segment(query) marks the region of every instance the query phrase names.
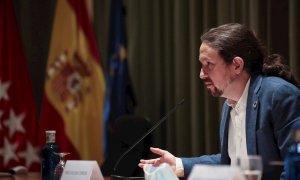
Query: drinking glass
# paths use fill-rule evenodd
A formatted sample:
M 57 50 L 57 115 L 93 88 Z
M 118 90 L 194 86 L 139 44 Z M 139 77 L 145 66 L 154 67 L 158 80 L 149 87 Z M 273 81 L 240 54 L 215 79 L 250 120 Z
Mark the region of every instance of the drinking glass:
M 62 152 L 58 153 L 54 152 L 54 154 L 59 156 L 60 157 L 60 161 L 59 162 L 56 166 L 54 172 L 54 176 L 59 179 L 60 179 L 61 176 L 63 172 L 65 165 L 65 161 L 64 157 L 69 154 L 71 153 L 66 152 Z
M 249 155 L 248 157 L 244 158 L 237 158 L 233 163 L 233 165 L 237 166 L 240 168 L 244 175 L 246 180 L 261 180 L 263 169 L 263 165 L 261 157 L 258 155 Z

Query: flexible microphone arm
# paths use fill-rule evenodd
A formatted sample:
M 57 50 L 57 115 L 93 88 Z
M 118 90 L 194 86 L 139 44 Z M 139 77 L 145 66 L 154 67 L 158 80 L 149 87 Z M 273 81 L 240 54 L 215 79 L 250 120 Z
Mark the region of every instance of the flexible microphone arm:
M 116 173 L 117 168 L 120 162 L 134 147 L 139 143 L 148 135 L 154 130 L 163 122 L 172 114 L 174 113 L 178 106 L 183 104 L 185 100 L 183 99 L 178 103 L 177 103 L 173 109 L 172 109 L 161 119 L 150 129 L 139 139 L 131 146 L 120 156 L 118 160 L 115 164 L 113 170 L 114 173 Z

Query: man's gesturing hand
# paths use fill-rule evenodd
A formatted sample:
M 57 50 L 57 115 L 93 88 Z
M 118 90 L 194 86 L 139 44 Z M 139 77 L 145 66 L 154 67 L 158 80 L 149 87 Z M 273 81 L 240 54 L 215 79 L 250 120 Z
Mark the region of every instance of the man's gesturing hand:
M 159 158 L 151 159 L 147 160 L 141 159 L 139 164 L 137 165 L 142 168 L 147 164 L 150 164 L 154 166 L 158 166 L 163 163 L 167 163 L 172 169 L 175 173 L 176 167 L 176 157 L 170 153 L 168 151 L 157 148 L 155 148 L 151 147 L 150 149 L 153 153 L 158 155 L 160 156 Z

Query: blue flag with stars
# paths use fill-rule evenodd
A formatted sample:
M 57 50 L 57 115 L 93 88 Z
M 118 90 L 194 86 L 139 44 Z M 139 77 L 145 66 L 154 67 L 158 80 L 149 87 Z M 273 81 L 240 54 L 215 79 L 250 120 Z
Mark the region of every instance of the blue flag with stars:
M 109 57 L 106 70 L 106 88 L 107 86 L 106 92 L 103 117 L 104 121 L 104 128 L 112 125 L 118 117 L 127 114 L 133 114 L 134 108 L 136 103 L 130 78 L 128 68 L 126 45 L 125 17 L 125 9 L 122 0 L 111 0 L 110 34 L 109 37 Z M 107 129 L 104 132 L 106 137 Z

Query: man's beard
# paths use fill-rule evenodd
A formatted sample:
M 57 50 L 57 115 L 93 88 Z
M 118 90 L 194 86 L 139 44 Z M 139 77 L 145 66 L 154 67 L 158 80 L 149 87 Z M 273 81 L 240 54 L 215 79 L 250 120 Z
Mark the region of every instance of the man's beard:
M 210 85 L 214 87 L 211 88 L 208 88 L 208 90 L 211 94 L 212 96 L 217 97 L 221 97 L 224 93 L 224 89 L 228 87 L 229 85 L 237 79 L 238 75 L 234 75 L 236 76 L 231 76 L 229 82 L 225 84 L 227 85 L 223 86 L 226 87 L 223 89 L 217 88 L 212 81 L 213 80 L 208 79 L 207 81 L 208 81 L 212 84 Z
M 203 81 L 207 89 L 211 95 L 215 97 L 219 97 L 223 94 L 223 90 L 216 87 L 213 81 L 208 77 L 204 79 L 203 80 Z
M 222 93 L 223 95 L 223 90 L 219 89 L 215 86 L 213 84 L 213 89 L 208 89 L 208 90 L 211 94 L 212 96 L 217 97 L 221 97 Z

